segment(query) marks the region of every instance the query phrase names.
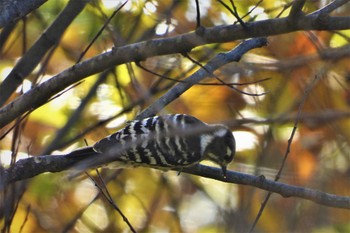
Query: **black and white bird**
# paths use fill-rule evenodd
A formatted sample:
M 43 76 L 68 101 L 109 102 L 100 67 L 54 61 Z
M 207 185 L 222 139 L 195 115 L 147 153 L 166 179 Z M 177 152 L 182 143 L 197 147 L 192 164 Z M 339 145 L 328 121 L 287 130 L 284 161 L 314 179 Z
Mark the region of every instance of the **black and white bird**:
M 117 161 L 127 166 L 142 166 L 165 169 L 180 168 L 194 165 L 204 160 L 209 160 L 219 165 L 222 169 L 223 175 L 226 176 L 226 167 L 233 159 L 235 152 L 235 140 L 233 135 L 229 128 L 221 124 L 207 124 L 192 116 L 181 114 L 170 114 L 172 115 L 157 116 L 129 122 L 124 128 L 114 133 L 99 141 L 91 147 L 76 150 L 67 155 L 69 157 L 80 157 L 84 155 L 101 154 L 108 156 L 105 162 Z

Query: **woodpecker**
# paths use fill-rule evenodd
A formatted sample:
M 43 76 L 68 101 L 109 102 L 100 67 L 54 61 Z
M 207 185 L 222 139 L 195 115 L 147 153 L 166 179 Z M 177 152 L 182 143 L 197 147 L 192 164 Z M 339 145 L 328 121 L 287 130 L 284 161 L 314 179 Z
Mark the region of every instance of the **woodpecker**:
M 102 139 L 87 149 L 79 149 L 67 155 L 72 157 L 92 153 L 113 155 L 112 160 L 128 166 L 142 166 L 166 169 L 177 168 L 181 168 L 194 165 L 204 160 L 209 160 L 217 164 L 221 167 L 224 177 L 226 177 L 226 167 L 233 159 L 235 152 L 235 140 L 233 135 L 229 128 L 221 124 L 207 124 L 190 115 L 180 114 L 168 114 L 170 115 L 157 116 L 129 122 L 124 128 Z

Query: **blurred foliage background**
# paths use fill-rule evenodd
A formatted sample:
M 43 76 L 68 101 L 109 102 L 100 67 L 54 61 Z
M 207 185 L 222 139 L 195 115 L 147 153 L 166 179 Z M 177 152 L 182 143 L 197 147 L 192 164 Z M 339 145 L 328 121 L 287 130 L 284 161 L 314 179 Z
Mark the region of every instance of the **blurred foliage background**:
M 208 123 L 224 123 L 231 126 L 237 141 L 237 154 L 229 169 L 273 178 L 283 159 L 301 101 L 309 84 L 317 78 L 302 110 L 303 114 L 283 173 L 282 182 L 311 188 L 344 196 L 350 196 L 350 158 L 349 154 L 350 130 L 350 88 L 350 56 L 336 56 L 350 44 L 350 30 L 338 31 L 302 31 L 269 37 L 269 46 L 254 50 L 245 55 L 239 63 L 232 63 L 217 71 L 216 75 L 227 83 L 234 83 L 237 90 L 221 85 L 214 78 L 206 79 L 205 83 L 210 85 L 196 85 L 158 114 L 183 113 L 192 115 Z M 141 62 L 141 66 L 172 79 L 164 79 L 143 69 L 134 63 L 112 67 L 104 72 L 87 78 L 78 85 L 31 113 L 29 117 L 0 141 L 1 163 L 9 163 L 13 151 L 17 158 L 43 154 L 63 154 L 96 141 L 119 129 L 172 86 L 200 68 L 185 56 L 175 54 L 166 56 L 153 57 Z M 173 172 L 163 172 L 149 168 L 117 169 L 100 168 L 99 171 L 115 203 L 138 232 L 247 232 L 256 216 L 266 192 L 256 188 L 229 184 L 190 175 Z M 93 181 L 85 174 L 70 180 L 68 172 L 53 174 L 45 174 L 23 182 L 5 191 L 13 193 L 13 200 L 2 204 L 2 215 L 12 214 L 11 232 L 129 232 L 129 228 L 120 215 L 100 193 Z M 136 1 L 130 1 L 120 10 L 93 44 L 83 59 L 95 56 L 114 47 L 154 38 L 163 38 L 193 31 L 196 27 L 196 10 L 195 1 Z M 109 17 L 123 1 L 103 0 L 90 3 L 67 29 L 62 39 L 53 52 L 46 56 L 47 63 L 42 63 L 24 82 L 11 99 L 32 88 L 73 65 Z M 258 232 L 350 232 L 350 211 L 321 206 L 305 200 L 273 195 L 255 229 Z M 25 52 L 65 6 L 67 1 L 58 0 L 47 2 L 15 25 L 1 49 L 0 70 L 0 80 L 4 79 L 21 55 Z M 250 1 L 234 1 L 237 11 L 244 21 L 255 21 L 288 16 L 291 1 Z M 209 27 L 235 23 L 236 19 L 217 1 L 199 1 L 202 26 Z M 240 42 L 204 45 L 190 52 L 190 56 L 203 64 L 217 53 L 228 51 Z M 307 1 L 303 9 L 307 13 L 320 9 L 328 1 Z M 347 4 L 336 10 L 332 15 L 349 15 L 350 6 Z M 97 172 L 89 171 L 90 176 L 98 180 Z M 134 108 L 122 114 L 118 114 L 130 105 Z M 6 223 L 3 218 L 0 222 L 2 230 Z M 0 129 L 2 135 L 8 128 Z M 72 121 L 73 114 L 79 115 Z

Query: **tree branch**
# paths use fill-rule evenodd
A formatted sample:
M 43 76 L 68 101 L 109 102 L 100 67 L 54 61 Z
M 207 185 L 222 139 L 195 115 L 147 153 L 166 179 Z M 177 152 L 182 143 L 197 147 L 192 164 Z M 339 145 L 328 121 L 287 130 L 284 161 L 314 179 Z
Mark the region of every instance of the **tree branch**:
M 288 18 L 272 19 L 255 22 L 246 23 L 248 30 L 239 25 L 218 26 L 210 28 L 206 28 L 200 36 L 193 32 L 169 38 L 151 40 L 114 48 L 110 51 L 97 56 L 82 62 L 64 71 L 19 97 L 12 102 L 5 106 L 0 111 L 0 129 L 18 117 L 31 109 L 35 109 L 46 103 L 49 98 L 63 90 L 70 85 L 83 79 L 88 76 L 102 71 L 110 67 L 134 61 L 140 61 L 155 56 L 178 53 L 185 53 L 198 46 L 211 43 L 222 43 L 246 38 L 268 36 L 286 33 L 299 30 L 341 30 L 350 28 L 350 17 L 328 17 L 324 20 L 319 20 L 318 15 L 313 14 L 308 16 L 298 17 L 296 27 L 291 27 Z
M 292 20 L 293 21 L 298 17 L 302 15 L 303 14 L 302 9 L 305 4 L 306 0 L 294 0 L 289 16 Z
M 49 49 L 57 43 L 58 43 L 63 34 L 67 28 L 72 22 L 78 14 L 82 11 L 89 0 L 83 0 L 77 1 L 71 0 L 60 14 L 56 19 L 39 38 L 35 43 L 21 58 L 16 64 L 10 73 L 0 85 L 0 106 L 2 106 L 11 95 L 15 91 L 18 86 L 22 84 L 23 80 L 30 74 L 39 63 Z
M 349 2 L 349 0 L 334 0 L 324 7 L 312 13 L 312 14 L 317 15 L 321 15 L 328 14 L 332 12 L 340 7 L 345 4 Z
M 0 2 L 0 28 L 2 28 L 10 23 L 12 23 L 17 20 L 23 17 L 40 6 L 48 0 L 24 0 L 26 1 L 20 0 L 3 0 L 1 1 Z
M 220 53 L 213 58 L 202 68 L 197 71 L 192 75 L 185 80 L 187 82 L 180 82 L 157 100 L 157 101 L 147 108 L 136 117 L 138 120 L 155 115 L 157 113 L 167 105 L 173 101 L 191 87 L 210 75 L 217 69 L 224 65 L 235 61 L 239 61 L 244 54 L 249 51 L 249 50 L 267 45 L 267 38 L 256 38 L 250 40 L 244 41 L 231 51 L 224 53 Z
M 271 192 L 277 193 L 286 198 L 289 197 L 296 197 L 309 200 L 316 203 L 330 207 L 350 209 L 350 197 L 334 195 L 316 190 L 286 184 L 266 179 L 264 176 L 255 176 L 233 171 L 227 171 L 227 177 L 223 178 L 221 169 L 199 164 L 192 167 L 173 169 L 182 173 L 186 173 L 216 180 L 228 183 L 253 186 Z M 0 190 L 4 189 L 8 184 L 33 177 L 46 172 L 60 172 L 78 165 L 76 159 L 61 155 L 49 156 L 38 156 L 20 160 L 10 167 L 9 168 L 0 170 Z M 81 163 L 85 163 L 84 159 Z
M 226 180 L 222 175 L 221 169 L 202 165 L 197 165 L 189 168 L 185 168 L 181 171 L 187 173 L 221 181 L 228 183 L 233 183 L 237 184 L 253 186 L 270 192 L 277 193 L 286 198 L 289 197 L 297 197 L 309 200 L 319 204 L 331 207 L 339 208 L 350 209 L 350 197 L 346 196 L 340 196 L 323 192 L 317 190 L 290 185 L 266 179 L 264 176 L 255 176 L 237 172 L 233 171 L 228 171 Z

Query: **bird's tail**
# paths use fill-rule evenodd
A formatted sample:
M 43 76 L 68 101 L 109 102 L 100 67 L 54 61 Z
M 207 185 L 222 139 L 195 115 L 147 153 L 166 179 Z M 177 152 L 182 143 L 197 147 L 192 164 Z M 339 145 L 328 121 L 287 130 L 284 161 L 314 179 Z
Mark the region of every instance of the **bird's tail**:
M 90 146 L 86 147 L 80 148 L 69 153 L 65 155 L 67 158 L 80 160 L 90 158 L 91 156 L 95 156 L 99 154 L 99 153 L 94 150 L 92 146 Z

